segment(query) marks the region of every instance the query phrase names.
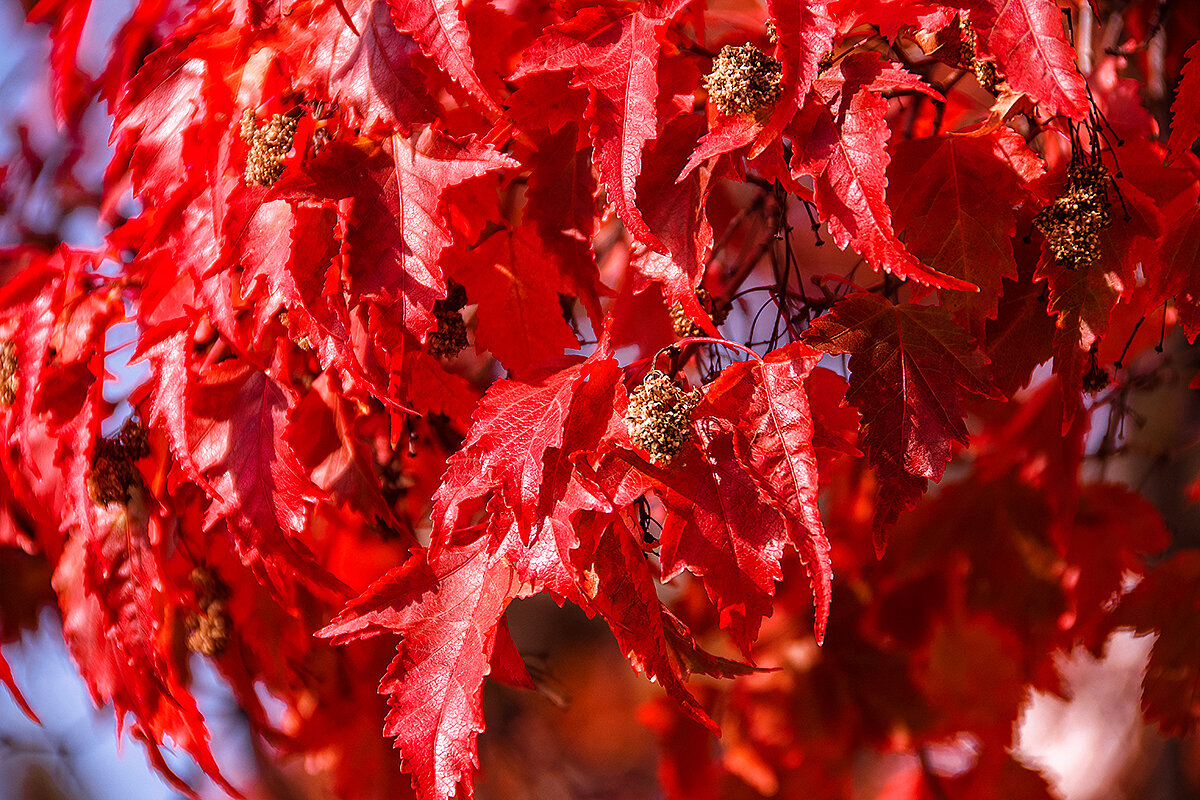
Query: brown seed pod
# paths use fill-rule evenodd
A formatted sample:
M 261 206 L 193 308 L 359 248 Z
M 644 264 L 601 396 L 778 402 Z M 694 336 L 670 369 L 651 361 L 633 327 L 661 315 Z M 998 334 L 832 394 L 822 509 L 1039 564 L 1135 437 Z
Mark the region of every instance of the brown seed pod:
M 240 125 L 240 136 L 251 148 L 247 155 L 244 178 L 249 185 L 270 186 L 279 178 L 283 170 L 282 161 L 291 149 L 298 122 L 295 117 L 275 114 L 268 123 L 256 127 L 256 117 L 251 109 L 243 113 Z
M 633 443 L 648 454 L 652 464 L 669 465 L 691 435 L 690 414 L 701 398 L 700 391 L 685 392 L 668 376 L 656 369 L 647 374 L 642 383 L 630 394 L 628 410 L 625 416 Z
M 959 60 L 961 66 L 972 71 L 981 87 L 990 93 L 995 95 L 999 80 L 994 61 L 979 58 L 977 48 L 978 44 L 976 32 L 969 22 L 969 14 L 964 10 L 960 15 L 960 27 Z
M 681 304 L 673 304 L 669 310 L 674 332 L 681 338 L 705 336 L 704 332 L 687 313 Z M 722 325 L 727 318 L 729 311 L 729 304 L 719 305 L 707 290 L 702 287 L 696 290 L 696 298 L 702 307 L 716 325 Z
M 1067 188 L 1053 203 L 1040 211 L 1035 218 L 1035 224 L 1045 237 L 1057 263 L 1070 269 L 1086 268 L 1098 258 L 1101 231 L 1111 224 L 1108 191 L 1109 173 L 1102 164 L 1080 163 L 1069 168 Z
M 724 114 L 753 113 L 776 102 L 782 94 L 782 71 L 780 63 L 751 44 L 738 46 L 725 45 L 713 63 L 713 71 L 703 79 L 710 98 Z
M 135 461 L 150 454 L 149 441 L 144 428 L 139 422 L 129 418 L 114 438 L 98 437 L 93 450 L 92 465 L 86 479 L 89 496 L 98 506 L 107 506 L 113 503 L 126 504 L 130 499 L 130 489 L 141 484 L 141 476 L 134 465 Z
M 227 649 L 231 633 L 232 623 L 225 600 L 217 599 L 205 604 L 202 612 L 190 614 L 184 622 L 188 632 L 186 642 L 188 650 L 210 657 L 218 657 Z
M 465 288 L 456 282 L 449 282 L 447 299 L 436 301 L 433 311 L 438 323 L 437 329 L 428 336 L 426 344 L 427 352 L 435 358 L 452 358 L 469 345 L 465 323 L 459 310 L 467 303 Z
M 0 341 L 0 406 L 11 407 L 15 401 L 19 383 L 17 373 L 17 362 L 15 346 L 12 341 Z

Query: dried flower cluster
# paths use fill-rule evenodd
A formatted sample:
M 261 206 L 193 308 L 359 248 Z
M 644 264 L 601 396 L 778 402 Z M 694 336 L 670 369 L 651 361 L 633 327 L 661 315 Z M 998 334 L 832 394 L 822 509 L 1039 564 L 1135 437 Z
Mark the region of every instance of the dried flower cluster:
M 115 438 L 97 438 L 92 458 L 92 465 L 87 477 L 87 490 L 93 502 L 100 506 L 107 506 L 113 503 L 127 504 L 130 498 L 130 489 L 141 483 L 140 475 L 133 462 L 150 454 L 149 441 L 145 430 L 141 423 L 131 419 L 124 424 Z
M 1108 387 L 1111 382 L 1111 378 L 1108 372 L 1100 365 L 1096 355 L 1095 348 L 1089 354 L 1088 367 L 1082 377 L 1082 387 L 1085 392 L 1092 394 L 1099 393 Z
M 690 434 L 690 414 L 701 398 L 700 391 L 685 392 L 667 375 L 658 370 L 652 370 L 630 395 L 628 409 L 625 417 L 633 443 L 649 454 L 651 463 L 668 465 L 686 442 Z
M 1067 189 L 1051 205 L 1039 212 L 1035 219 L 1035 224 L 1045 237 L 1057 263 L 1070 269 L 1086 268 L 1098 257 L 1101 230 L 1110 225 L 1110 201 L 1108 195 L 1109 172 L 1101 163 L 1078 163 L 1069 168 Z
M 764 53 L 751 43 L 738 46 L 726 45 L 713 62 L 713 72 L 705 76 L 705 84 L 710 98 L 724 114 L 751 113 L 775 103 L 782 95 L 782 71 L 780 62 Z
M 2 341 L 0 345 L 0 406 L 9 407 L 15 402 L 18 385 L 16 351 L 12 341 Z
M 673 304 L 669 311 L 674 333 L 681 338 L 707 335 L 687 313 L 681 304 Z M 716 325 L 721 326 L 728 316 L 729 305 L 718 305 L 709 292 L 703 288 L 699 288 L 696 292 L 697 300 Z
M 207 568 L 198 565 L 188 576 L 196 590 L 200 612 L 191 612 L 185 622 L 187 632 L 186 645 L 190 651 L 211 657 L 220 656 L 228 646 L 232 622 L 228 612 L 228 588 Z
M 450 281 L 446 299 L 435 302 L 434 313 L 438 323 L 437 329 L 429 335 L 427 342 L 427 350 L 434 358 L 451 358 L 455 356 L 468 345 L 466 327 L 460 311 L 466 304 L 466 294 L 463 285 Z
M 977 50 L 977 35 L 966 19 L 966 12 L 962 12 L 962 29 L 960 43 L 960 58 L 963 66 L 970 69 L 974 74 L 980 86 L 990 93 L 994 94 L 999 83 L 999 79 L 994 61 L 979 58 Z
M 244 178 L 249 185 L 270 186 L 279 178 L 283 170 L 282 161 L 291 149 L 297 128 L 297 121 L 295 117 L 276 114 L 265 124 L 258 126 L 255 112 L 251 109 L 245 109 L 240 124 L 240 137 L 251 147 L 246 159 Z

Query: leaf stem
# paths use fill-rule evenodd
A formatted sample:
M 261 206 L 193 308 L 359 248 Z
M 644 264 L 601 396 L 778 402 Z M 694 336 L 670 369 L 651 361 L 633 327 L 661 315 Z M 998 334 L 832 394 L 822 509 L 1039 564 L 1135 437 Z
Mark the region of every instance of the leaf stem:
M 659 350 L 655 357 L 655 362 L 667 349 L 678 348 L 688 344 L 704 343 L 724 346 L 741 351 L 751 356 L 760 362 L 764 359 L 758 353 L 746 346 L 740 343 L 728 340 L 709 337 L 684 337 L 674 344 Z

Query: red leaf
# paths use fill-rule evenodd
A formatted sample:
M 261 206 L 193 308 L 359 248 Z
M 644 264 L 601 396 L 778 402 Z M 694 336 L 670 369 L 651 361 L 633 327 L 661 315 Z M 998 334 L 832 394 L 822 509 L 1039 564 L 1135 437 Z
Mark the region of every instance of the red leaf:
M 435 494 L 434 539 L 436 544 L 458 527 L 463 513 L 470 514 L 477 501 L 495 492 L 513 515 L 519 532 L 525 537 L 533 529 L 540 513 L 546 451 L 561 446 L 575 390 L 587 378 L 590 367 L 580 360 L 565 358 L 556 363 L 543 366 L 520 381 L 504 380 L 495 382 L 480 403 L 471 428 L 462 447 L 449 461 L 442 485 Z M 600 368 L 613 364 L 609 361 L 599 361 Z
M 655 581 L 645 554 L 635 540 L 633 533 L 618 521 L 603 533 L 595 550 L 594 559 L 585 572 L 590 581 L 585 587 L 588 603 L 606 619 L 620 648 L 635 669 L 653 679 L 695 720 L 716 733 L 717 726 L 688 690 L 676 662 L 671 657 L 663 624 L 663 610 L 654 585 Z
M 383 733 L 395 737 L 405 771 L 412 773 L 414 787 L 420 800 L 446 800 L 461 787 L 464 797 L 473 797 L 473 774 L 478 765 L 475 738 L 483 729 L 482 688 L 497 641 L 497 629 L 506 606 L 519 589 L 512 567 L 499 555 L 491 536 L 484 535 L 464 543 L 448 543 L 427 560 L 425 552 L 417 550 L 402 566 L 392 570 L 351 603 L 318 635 L 340 645 L 388 630 L 401 635 L 396 654 L 380 685 L 380 693 L 388 695 L 390 709 Z
M 130 503 L 92 508 L 95 526 L 87 538 L 74 534 L 68 541 L 52 579 L 63 613 L 63 632 L 73 658 L 79 663 L 94 703 L 113 703 L 120 730 L 127 715 L 133 716 L 133 735 L 144 743 L 151 761 L 165 780 L 190 798 L 198 795 L 168 768 L 158 749 L 165 735 L 189 753 L 208 776 L 235 797 L 242 797 L 220 774 L 208 744 L 209 734 L 194 699 L 165 652 L 169 642 L 160 613 L 165 603 L 160 556 L 152 550 L 145 497 L 139 487 L 132 487 Z
M 476 333 L 478 349 L 488 349 L 509 371 L 521 373 L 534 363 L 562 356 L 564 352 L 578 347 L 578 342 L 564 319 L 551 262 L 543 255 L 536 234 L 529 226 L 522 226 L 514 231 L 502 229 L 456 259 L 453 276 L 466 287 L 468 300 L 478 304 Z
M 401 31 L 411 33 L 426 54 L 436 62 L 443 71 L 463 87 L 495 117 L 503 117 L 504 113 L 482 84 L 476 73 L 470 43 L 470 33 L 465 22 L 461 0 L 388 0 L 396 27 Z
M 1076 120 L 1084 119 L 1089 109 L 1085 83 L 1077 68 L 1075 50 L 1065 39 L 1062 14 L 1055 0 L 964 0 L 963 4 L 971 10 L 970 23 L 978 30 L 978 46 L 981 55 L 995 57 L 1007 80 L 1014 90 L 1028 95 L 1050 115 L 1062 114 Z
M 110 184 L 121 167 L 127 163 L 132 172 L 134 192 L 151 206 L 164 204 L 170 193 L 185 182 L 192 166 L 207 161 L 195 151 L 201 146 L 193 136 L 184 135 L 202 124 L 207 115 L 215 111 L 210 105 L 216 94 L 213 90 L 209 63 L 190 50 L 190 40 L 184 37 L 164 46 L 148 57 L 113 108 L 114 124 L 111 140 L 115 150 L 105 181 Z
M 666 247 L 649 229 L 637 205 L 636 186 L 642 167 L 642 149 L 656 134 L 658 87 L 656 73 L 658 66 L 659 38 L 669 19 L 648 17 L 642 9 L 630 14 L 618 14 L 610 8 L 589 8 L 544 33 L 527 51 L 513 79 L 540 72 L 573 69 L 576 82 L 588 87 L 590 97 L 586 117 L 590 123 L 589 133 L 594 147 L 593 158 L 618 216 L 636 239 L 653 249 L 664 253 Z
M 705 402 L 696 412 L 698 417 L 709 409 L 729 420 L 738 432 L 737 441 L 739 455 L 762 496 L 785 520 L 789 539 L 797 549 L 808 571 L 816 613 L 816 640 L 822 642 L 832 595 L 832 567 L 829 548 L 817 504 L 818 477 L 816 455 L 813 445 L 813 421 L 804 382 L 822 355 L 799 341 L 768 354 L 761 362 L 740 362 L 729 367 L 705 390 Z
M 21 710 L 35 723 L 42 724 L 39 719 L 20 691 L 16 683 L 10 667 L 0 649 L 0 683 L 7 687 L 13 699 Z
M 245 364 L 229 361 L 203 371 L 194 382 L 188 409 L 188 445 L 197 468 L 213 489 L 212 501 L 205 518 L 205 528 L 212 529 L 221 518 L 226 518 L 241 559 L 254 570 L 261 583 L 275 592 L 285 606 L 292 604 L 293 580 L 297 576 L 314 589 L 342 596 L 348 589 L 320 566 L 302 539 L 306 529 L 307 505 L 320 495 L 307 478 L 283 435 L 295 398 L 268 375 Z
M 1200 707 L 1200 638 L 1195 634 L 1200 628 L 1200 554 L 1193 550 L 1182 550 L 1150 571 L 1143 580 L 1124 597 L 1110 619 L 1109 628 L 1132 627 L 1138 635 L 1157 634 L 1142 682 L 1142 706 L 1148 717 L 1157 721 L 1167 735 L 1183 734 L 1195 729 Z
M 1025 196 L 1024 183 L 1040 172 L 1040 159 L 1028 149 L 1022 137 L 1005 128 L 985 137 L 944 136 L 907 140 L 897 145 L 888 173 L 896 228 L 904 233 L 906 248 L 931 268 L 979 286 L 978 294 L 945 294 L 941 306 L 953 312 L 971 330 L 985 318 L 994 318 L 1004 278 L 1015 280 L 1018 272 L 1011 241 L 1017 227 L 1013 209 Z M 1016 172 L 1010 165 L 1009 150 L 1023 163 L 1023 172 Z
M 1095 623 L 1103 624 L 1111 602 L 1121 594 L 1131 575 L 1139 575 L 1147 571 L 1144 557 L 1156 555 L 1171 544 L 1171 536 L 1158 510 L 1142 496 L 1119 484 L 1090 484 L 1083 487 L 1074 520 L 1065 521 L 1058 535 L 1066 538 L 1065 555 L 1070 567 L 1077 573 L 1070 595 L 1074 617 L 1073 629 L 1086 637 Z
M 681 181 L 676 179 L 686 154 L 692 149 L 703 123 L 698 115 L 679 118 L 671 123 L 647 150 L 644 170 L 638 181 L 638 200 L 651 229 L 666 248 L 665 254 L 644 249 L 631 259 L 638 280 L 634 284 L 634 291 L 641 291 L 646 285 L 646 279 L 660 281 L 668 304 L 682 306 L 692 318 L 707 328 L 712 323 L 696 299 L 696 290 L 703 280 L 713 242 L 712 229 L 706 214 L 707 199 L 715 181 L 713 171 L 707 168 L 692 172 Z
M 775 585 L 783 576 L 780 564 L 789 536 L 779 512 L 762 501 L 757 485 L 736 454 L 733 426 L 701 417 L 698 409 L 694 434 L 700 448 L 688 448 L 666 469 L 638 465 L 663 488 L 656 490 L 667 510 L 661 537 L 661 557 L 664 580 L 670 580 L 685 569 L 700 577 L 720 616 L 720 627 L 727 629 L 738 647 L 749 657 L 763 618 L 771 613 Z
M 784 0 L 768 0 L 767 6 L 776 26 L 777 42 L 775 57 L 781 62 L 784 91 L 750 153 L 751 157 L 756 157 L 785 130 L 805 100 L 811 87 L 819 72 L 818 64 L 823 56 L 832 49 L 837 25 L 824 1 L 793 3 Z
M 862 412 L 862 440 L 870 463 L 876 467 L 881 485 L 874 521 L 876 550 L 883 553 L 886 528 L 924 492 L 928 479 L 939 481 L 951 456 L 951 441 L 967 444 L 963 402 L 965 394 L 997 397 L 987 366 L 987 358 L 968 334 L 953 323 L 948 313 L 937 308 L 908 305 L 895 306 L 874 295 L 860 293 L 849 296 L 816 321 L 804 335 L 804 341 L 823 353 L 851 353 L 849 390 L 846 399 Z
M 1188 62 L 1183 68 L 1172 109 L 1172 125 L 1168 145 L 1170 154 L 1167 162 L 1172 162 L 1185 152 L 1190 151 L 1191 147 L 1200 136 L 1200 42 L 1195 42 L 1184 55 Z
M 837 73 L 821 79 L 788 130 L 795 145 L 791 166 L 795 175 L 813 178 L 815 202 L 822 219 L 826 221 L 836 244 L 842 249 L 851 243 L 876 270 L 890 272 L 902 278 L 911 278 L 934 287 L 970 291 L 975 286 L 926 267 L 907 250 L 895 234 L 886 200 L 889 128 L 885 118 L 888 102 L 871 91 L 873 87 L 915 86 L 917 79 L 882 65 L 877 59 L 848 58 L 838 65 Z
M 29 13 L 27 21 L 31 23 L 51 22 L 51 65 L 53 69 L 54 107 L 56 121 L 62 127 L 74 131 L 91 97 L 91 79 L 80 70 L 77 61 L 81 39 L 90 10 L 91 0 L 40 0 Z
M 1200 207 L 1192 206 L 1164 232 L 1161 245 L 1161 255 L 1163 267 L 1159 275 L 1160 286 L 1159 295 L 1162 300 L 1173 296 L 1179 316 L 1179 323 L 1190 342 L 1194 342 L 1200 333 L 1200 271 L 1195 267 L 1200 261 Z
M 359 34 L 354 33 L 332 6 L 327 6 L 320 20 L 321 27 L 309 24 L 314 44 L 306 58 L 312 65 L 312 74 L 319 76 L 328 88 L 330 99 L 343 102 L 353 108 L 365 131 L 378 127 L 394 128 L 407 135 L 413 124 L 433 120 L 437 103 L 428 93 L 423 76 L 412 61 L 418 47 L 411 37 L 396 30 L 386 0 L 371 0 L 357 10 L 353 18 Z
M 392 306 L 407 330 L 420 340 L 436 326 L 432 310 L 435 301 L 446 296 L 445 284 L 438 258 L 451 240 L 443 215 L 438 210 L 439 201 L 446 188 L 495 169 L 515 165 L 510 159 L 475 141 L 456 142 L 428 128 L 412 140 L 394 134 L 380 147 L 366 139 L 353 146 L 340 143 L 331 144 L 319 156 L 306 163 L 301 174 L 285 175 L 275 186 L 271 195 L 293 200 L 318 199 L 334 201 L 353 197 L 353 209 L 345 239 L 347 279 L 352 307 L 365 297 Z
M 220 499 L 220 494 L 213 489 L 196 464 L 188 439 L 188 401 L 194 381 L 192 374 L 192 344 L 196 327 L 181 319 L 146 332 L 134 357 L 150 360 L 151 378 L 138 393 L 146 399 L 135 401 L 141 412 L 142 419 L 150 426 L 165 433 L 172 453 L 188 477 L 213 497 Z
M 600 282 L 592 241 L 597 225 L 597 185 L 586 149 L 582 153 L 577 149 L 578 129 L 573 124 L 543 139 L 530 160 L 530 171 L 524 220 L 534 224 L 542 245 L 540 249 L 554 265 L 558 276 L 558 292 L 579 298 L 595 327 L 599 327 L 603 319 L 599 298 L 609 290 Z

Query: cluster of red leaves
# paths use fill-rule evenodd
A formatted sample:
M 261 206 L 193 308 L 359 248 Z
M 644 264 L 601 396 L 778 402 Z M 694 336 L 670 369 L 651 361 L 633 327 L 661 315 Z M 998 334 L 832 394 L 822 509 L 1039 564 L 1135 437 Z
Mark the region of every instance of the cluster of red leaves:
M 677 798 L 783 791 L 849 796 L 857 753 L 867 747 L 913 754 L 879 797 L 1045 797 L 1044 782 L 1004 754 L 1025 686 L 1055 687 L 1052 653 L 1080 641 L 1098 648 L 1115 625 L 1164 630 L 1147 681 L 1146 708 L 1180 731 L 1195 724 L 1199 663 L 1179 655 L 1197 629 L 1195 603 L 1160 620 L 1162 581 L 1200 582 L 1187 557 L 1166 563 L 1109 614 L 1126 578 L 1170 542 L 1155 511 L 1128 489 L 1082 482 L 1081 467 L 1101 362 L 1128 364 L 1155 342 L 1135 335 L 1147 318 L 1200 334 L 1199 57 L 1186 22 L 1173 27 L 1167 57 L 1183 67 L 1166 142 L 1139 97 L 1140 56 L 1104 56 L 1086 77 L 1052 0 L 963 0 L 949 4 L 836 0 L 713 7 L 696 0 L 538 4 L 418 0 L 142 1 L 116 36 L 104 72 L 90 77 L 76 63 L 89 0 L 42 0 L 30 20 L 50 22 L 58 124 L 73 133 L 96 96 L 113 116 L 112 155 L 95 203 L 111 229 L 99 251 L 21 245 L 3 253 L 0 321 L 12 398 L 0 415 L 0 546 L 19 546 L 48 563 L 67 641 L 97 702 L 110 702 L 178 788 L 159 750 L 168 738 L 225 787 L 190 690 L 187 645 L 198 630 L 256 731 L 283 751 L 326 755 L 343 797 L 392 796 L 409 780 L 421 800 L 472 795 L 484 678 L 534 688 L 504 616 L 510 601 L 542 592 L 605 620 L 632 666 L 660 684 L 675 706 L 650 714 L 665 743 L 663 786 Z M 1057 264 L 1033 223 L 1083 160 L 1107 165 L 1114 208 L 1086 269 Z M 643 375 L 669 360 L 672 374 L 703 389 L 683 447 L 666 466 L 633 445 L 624 414 Z M 756 115 L 726 115 L 706 104 L 702 78 L 722 44 L 753 42 L 782 63 L 782 98 Z M 133 320 L 150 378 L 130 397 L 149 454 L 106 436 L 106 333 Z M 278 181 L 248 180 L 244 112 L 299 121 Z M 869 268 L 831 276 L 795 255 L 802 207 Z M 941 777 L 930 749 L 968 731 L 982 746 L 972 768 Z M 386 724 L 409 777 L 389 778 L 373 692 L 362 674 L 382 674 Z M 1136 41 L 1151 3 L 1132 3 L 1107 24 Z M 673 348 L 668 310 L 708 335 Z M 748 300 L 769 293 L 774 328 L 763 338 Z M 766 353 L 721 368 L 723 338 Z M 445 355 L 454 322 L 470 330 L 472 352 Z M 958 480 L 921 500 L 968 445 Z M 267 718 L 258 687 L 284 702 L 284 720 Z M 782 584 L 792 549 L 808 576 Z M 669 580 L 684 587 L 673 610 L 658 595 Z M 993 87 L 973 82 L 984 62 L 1001 78 Z M 690 673 L 742 679 L 689 686 Z M 817 363 L 843 353 L 846 378 Z M 1046 361 L 1054 377 L 1022 392 Z M 746 662 L 716 657 L 727 640 Z M 141 210 L 119 218 L 130 191 Z M 1194 2 L 1169 12 L 1195 20 Z

